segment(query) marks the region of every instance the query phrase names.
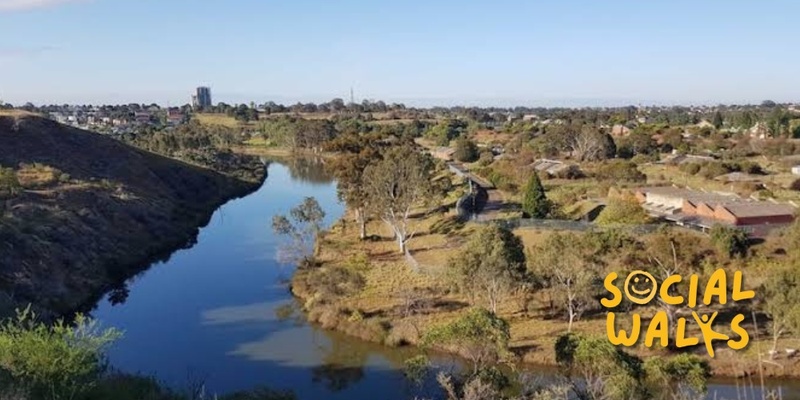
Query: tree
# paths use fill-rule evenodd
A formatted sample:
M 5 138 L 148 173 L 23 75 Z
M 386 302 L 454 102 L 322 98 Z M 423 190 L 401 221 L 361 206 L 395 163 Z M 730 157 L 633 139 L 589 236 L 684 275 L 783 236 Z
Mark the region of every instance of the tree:
M 576 244 L 580 243 L 580 239 L 577 235 L 569 234 L 555 233 L 533 250 L 534 257 L 530 259 L 530 266 L 537 278 L 543 281 L 550 288 L 555 308 L 564 311 L 568 319 L 568 331 L 570 331 L 575 320 L 579 319 L 584 311 L 597 302 L 594 298 L 597 292 L 599 277 L 592 265 L 586 262 L 581 251 L 576 251 Z
M 610 135 L 599 131 L 585 125 L 580 132 L 572 136 L 569 146 L 572 149 L 573 155 L 581 161 L 598 161 L 614 157 L 617 151 L 616 145 Z
M 606 338 L 592 337 L 585 337 L 579 334 L 569 333 L 558 338 L 555 345 L 556 355 L 556 360 L 563 373 L 569 378 L 571 388 L 578 399 L 594 399 L 613 400 L 636 399 L 645 398 L 641 381 L 644 376 L 642 360 L 615 347 Z
M 638 201 L 633 195 L 627 194 L 623 194 L 615 196 L 609 196 L 608 203 L 601 213 L 600 213 L 595 222 L 600 225 L 637 224 L 644 224 L 649 222 L 650 218 L 645 210 L 641 206 Z
M 337 181 L 337 191 L 338 197 L 354 210 L 356 221 L 359 226 L 359 236 L 362 240 L 366 238 L 366 230 L 368 203 L 367 195 L 365 191 L 364 172 L 368 165 L 380 159 L 381 155 L 379 150 L 374 144 L 378 142 L 369 136 L 353 133 L 343 135 L 326 145 L 327 150 L 340 152 L 339 156 L 332 159 L 332 168 Z
M 546 218 L 550 213 L 552 206 L 551 202 L 547 199 L 544 188 L 536 172 L 533 172 L 524 189 L 524 194 L 522 208 L 524 215 L 529 218 Z
M 650 357 L 645 360 L 643 366 L 646 375 L 645 384 L 646 389 L 652 398 L 703 398 L 707 391 L 707 384 L 711 374 L 711 369 L 707 361 L 693 354 L 682 353 L 671 357 Z
M 449 145 L 450 141 L 460 136 L 466 131 L 468 124 L 464 121 L 456 119 L 448 119 L 440 122 L 436 125 L 428 129 L 425 136 L 435 141 L 438 146 L 445 146 Z
M 606 338 L 585 336 L 573 333 L 569 333 L 558 338 L 555 345 L 556 360 L 562 372 L 566 376 L 569 389 L 575 396 L 562 395 L 557 398 L 598 399 L 606 400 L 641 399 L 685 399 L 704 398 L 710 373 L 710 366 L 706 361 L 696 355 L 684 353 L 671 357 L 650 357 L 645 361 L 634 355 L 613 346 Z M 546 397 L 551 400 L 557 397 Z
M 718 109 L 713 115 L 711 123 L 717 129 L 721 129 L 723 126 L 724 122 L 723 117 L 720 111 Z
M 322 224 L 325 217 L 325 213 L 315 198 L 311 197 L 306 197 L 303 202 L 290 210 L 289 217 L 282 215 L 274 215 L 272 223 L 273 230 L 278 234 L 291 237 L 291 242 L 283 245 L 277 252 L 278 261 L 282 263 L 300 265 L 307 264 L 315 254 L 315 247 L 319 234 L 322 230 Z
M 471 361 L 473 365 L 473 375 L 477 374 L 481 368 L 489 364 L 506 360 L 509 355 L 508 345 L 510 338 L 510 329 L 508 323 L 494 314 L 484 309 L 476 308 L 451 323 L 435 327 L 423 335 L 422 344 L 426 347 L 434 347 L 449 348 Z
M 710 231 L 710 236 L 712 241 L 719 251 L 727 257 L 741 256 L 742 257 L 746 256 L 749 244 L 749 240 L 746 232 L 740 229 L 723 225 L 715 224 Z
M 418 151 L 409 145 L 403 145 L 390 148 L 385 153 L 383 159 L 370 165 L 365 169 L 363 179 L 365 185 L 364 190 L 368 204 L 375 214 L 389 226 L 393 232 L 401 253 L 406 253 L 407 242 L 416 234 L 416 228 L 411 225 L 411 214 L 414 209 L 425 207 L 432 202 L 435 194 L 431 176 L 433 168 L 433 163 L 429 156 Z
M 457 161 L 466 162 L 473 162 L 477 160 L 479 155 L 477 146 L 470 140 L 464 137 L 460 137 L 460 138 L 456 140 L 455 151 L 453 156 Z
M 496 314 L 498 303 L 512 290 L 523 285 L 526 279 L 526 273 L 524 247 L 520 239 L 506 228 L 492 224 L 478 229 L 469 239 L 461 252 L 451 259 L 448 264 L 448 269 L 454 273 L 455 281 L 462 291 L 473 295 L 481 293 L 486 300 L 491 311 Z
M 773 338 L 773 346 L 771 354 L 775 354 L 780 337 L 789 330 L 800 333 L 800 266 L 792 262 L 788 262 L 783 265 L 776 265 L 772 266 L 760 292 L 764 298 L 763 310 L 771 319 L 770 327 Z

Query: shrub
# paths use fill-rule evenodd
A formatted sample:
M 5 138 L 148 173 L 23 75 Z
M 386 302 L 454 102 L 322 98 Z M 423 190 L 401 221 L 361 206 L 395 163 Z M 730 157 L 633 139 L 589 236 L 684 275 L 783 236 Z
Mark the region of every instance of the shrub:
M 798 178 L 791 183 L 789 187 L 790 190 L 799 191 L 800 191 L 800 178 Z
M 571 180 L 583 178 L 584 176 L 583 172 L 575 165 L 570 165 L 568 167 L 558 171 L 555 175 L 556 178 L 563 179 L 567 179 Z
M 493 161 L 494 157 L 493 153 L 489 150 L 485 150 L 480 153 L 479 159 L 478 161 L 481 166 L 486 166 L 490 165 Z
M 510 328 L 508 323 L 494 314 L 484 309 L 475 308 L 456 320 L 444 325 L 434 327 L 424 335 L 422 342 L 423 347 L 437 347 L 452 348 L 472 362 L 473 366 L 473 375 L 477 374 L 480 369 L 492 363 L 506 359 L 510 356 L 508 345 L 510 338 Z
M 28 308 L 18 312 L 17 317 L 5 322 L 0 328 L 0 366 L 11 378 L 14 383 L 28 392 L 32 397 L 55 400 L 62 399 L 71 399 L 84 394 L 96 385 L 105 369 L 105 349 L 121 335 L 118 331 L 111 329 L 100 331 L 95 321 L 88 319 L 81 315 L 77 315 L 73 326 L 58 320 L 53 326 L 48 326 L 36 320 L 36 315 Z
M 702 167 L 699 163 L 684 163 L 679 166 L 679 169 L 683 172 L 690 175 L 695 175 L 699 173 Z
M 477 160 L 479 155 L 477 146 L 473 142 L 466 138 L 462 137 L 456 140 L 455 151 L 453 156 L 455 160 L 463 162 L 473 162 Z
M 596 224 L 603 225 L 632 224 L 642 224 L 650 222 L 650 218 L 646 212 L 641 206 L 636 198 L 629 194 L 610 197 L 607 206 L 600 214 L 596 220 Z
M 727 256 L 732 257 L 737 255 L 742 256 L 746 255 L 749 241 L 746 233 L 739 229 L 718 224 L 712 227 L 710 234 L 712 242 L 719 251 Z
M 15 196 L 20 192 L 22 188 L 15 172 L 13 169 L 0 167 L 0 197 L 11 197 Z
M 727 174 L 732 172 L 727 166 L 722 163 L 716 162 L 708 162 L 703 165 L 699 173 L 702 176 L 707 179 L 713 179 L 719 176 Z
M 647 176 L 638 170 L 636 163 L 629 161 L 616 160 L 604 164 L 599 167 L 596 172 L 597 178 L 605 180 L 635 182 L 642 182 L 646 181 Z
M 307 280 L 308 285 L 316 290 L 318 295 L 323 299 L 342 296 L 359 292 L 363 289 L 366 284 L 365 279 L 361 273 L 350 268 L 339 266 L 332 266 L 311 271 L 308 275 Z

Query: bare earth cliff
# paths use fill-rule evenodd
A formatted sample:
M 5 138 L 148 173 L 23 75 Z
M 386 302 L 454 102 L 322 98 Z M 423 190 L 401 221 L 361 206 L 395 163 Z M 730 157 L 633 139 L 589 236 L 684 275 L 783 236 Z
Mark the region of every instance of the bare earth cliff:
M 16 306 L 32 303 L 38 310 L 58 315 L 78 310 L 177 247 L 191 244 L 217 207 L 231 198 L 241 196 L 257 188 L 263 178 L 263 168 L 257 162 L 246 165 L 256 180 L 246 181 L 141 150 L 106 136 L 69 127 L 36 116 L 0 117 L 0 171 L 5 170 L 5 184 L 0 180 L 0 312 L 6 312 Z

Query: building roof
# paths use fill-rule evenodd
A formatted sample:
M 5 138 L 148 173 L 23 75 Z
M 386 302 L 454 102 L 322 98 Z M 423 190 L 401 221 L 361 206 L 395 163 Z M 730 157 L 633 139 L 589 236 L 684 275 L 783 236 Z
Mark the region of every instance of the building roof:
M 767 202 L 753 202 L 749 203 L 722 204 L 721 206 L 738 218 L 778 216 L 794 215 L 796 210 L 793 206 L 785 204 L 779 204 Z
M 553 175 L 571 168 L 576 168 L 578 167 L 572 164 L 567 164 L 563 162 L 556 160 L 543 159 L 539 159 L 530 164 L 529 166 L 537 171 L 544 172 Z
M 720 181 L 731 182 L 760 182 L 764 179 L 761 175 L 756 175 L 739 172 L 732 172 L 732 173 L 721 175 L 713 179 Z
M 791 205 L 742 198 L 733 194 L 704 192 L 673 187 L 650 187 L 635 189 L 639 192 L 681 198 L 695 206 L 705 205 L 713 209 L 722 207 L 736 217 L 741 218 L 764 217 L 794 215 L 798 209 Z M 677 210 L 663 205 L 646 202 L 642 205 L 650 211 L 666 214 L 675 214 Z

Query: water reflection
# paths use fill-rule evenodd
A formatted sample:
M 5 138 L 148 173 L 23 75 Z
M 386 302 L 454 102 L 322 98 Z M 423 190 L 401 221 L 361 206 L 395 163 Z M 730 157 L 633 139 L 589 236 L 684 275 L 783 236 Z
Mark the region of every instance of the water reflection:
M 335 178 L 322 157 L 309 155 L 288 158 L 284 157 L 260 156 L 261 161 L 266 164 L 273 162 L 277 162 L 289 168 L 290 177 L 295 181 L 317 185 L 330 184 Z

